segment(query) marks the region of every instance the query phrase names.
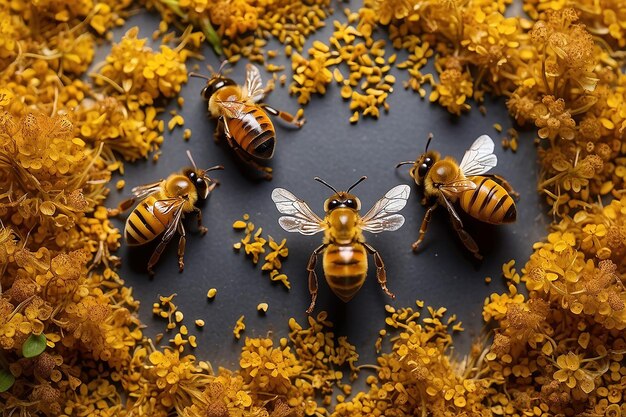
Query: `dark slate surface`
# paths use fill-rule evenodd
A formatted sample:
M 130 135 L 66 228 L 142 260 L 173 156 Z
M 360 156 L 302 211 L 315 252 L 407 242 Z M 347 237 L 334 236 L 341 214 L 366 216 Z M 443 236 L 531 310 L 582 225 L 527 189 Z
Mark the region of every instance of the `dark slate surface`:
M 311 237 L 285 233 L 277 223 L 279 215 L 269 196 L 274 187 L 284 187 L 306 200 L 319 215 L 330 191 L 312 179 L 318 175 L 339 188 L 347 187 L 362 175 L 369 176 L 355 191 L 363 203 L 363 213 L 389 189 L 400 183 L 413 184 L 406 167 L 394 171 L 396 162 L 415 158 L 422 150 L 429 131 L 436 135 L 431 147 L 459 159 L 478 135 L 486 133 L 494 138 L 499 163 L 494 172 L 504 175 L 520 193 L 517 224 L 498 227 L 467 221 L 467 228 L 477 241 L 485 258 L 481 263 L 475 261 L 458 240 L 443 209 L 436 211 L 420 254 L 411 253 L 410 245 L 416 238 L 424 212 L 414 184 L 410 201 L 402 212 L 407 221 L 399 231 L 367 236 L 368 242 L 379 250 L 387 266 L 389 289 L 397 294 L 396 300 L 387 299 L 377 284 L 371 257 L 368 279 L 356 297 L 346 305 L 335 297 L 325 283 L 319 262 L 320 289 L 316 311 L 327 310 L 338 335 L 346 335 L 361 353 L 361 363 L 372 363 L 374 356 L 373 344 L 384 323 L 386 305 L 413 306 L 416 299 L 424 300 L 427 305 L 446 307 L 465 323 L 467 331 L 457 338 L 456 351 L 461 355 L 482 329 L 481 306 L 490 293 L 504 289 L 500 278 L 502 263 L 515 258 L 520 268 L 530 254 L 532 243 L 544 236 L 547 221 L 535 189 L 537 173 L 536 154 L 530 133 L 522 134 L 517 154 L 503 150 L 499 143 L 502 136 L 491 126 L 497 122 L 506 129 L 512 125 L 502 100 L 486 99 L 487 117 L 481 116 L 475 105 L 470 114 L 456 117 L 401 87 L 408 73 L 393 69 L 398 81 L 389 101 L 391 112 L 377 120 L 363 119 L 356 125 L 349 125 L 349 105 L 339 97 L 339 86 L 333 83 L 325 97 L 315 97 L 305 109 L 307 124 L 299 131 L 286 128 L 276 121 L 278 142 L 272 165 L 275 169 L 273 182 L 249 179 L 228 147 L 215 145 L 211 137 L 216 124 L 207 117 L 205 102 L 199 97 L 204 80 L 192 79 L 183 87 L 185 128 L 193 129 L 190 142 L 182 141 L 183 128 L 166 135 L 158 164 L 149 160 L 126 165 L 126 187 L 121 193 L 113 189 L 107 203 L 112 207 L 129 194 L 132 187 L 162 178 L 188 164 L 185 150 L 190 149 L 201 167 L 223 164 L 227 170 L 213 174 L 222 182 L 202 209 L 209 233 L 201 238 L 195 231 L 195 218 L 189 216 L 186 221 L 188 233 L 185 272 L 179 275 L 176 259 L 177 239 L 173 240 L 156 268 L 156 277 L 150 279 L 144 268 L 154 247 L 130 249 L 124 244 L 118 253 L 124 261 L 120 273 L 142 304 L 140 315 L 147 328 L 144 333 L 152 336 L 165 330 L 165 323 L 152 317 L 151 306 L 162 295 L 177 293 L 176 303 L 185 314 L 185 323 L 198 338 L 197 356 L 219 366 L 235 366 L 242 341 L 236 342 L 231 331 L 240 314 L 246 315 L 244 336 L 287 335 L 287 320 L 293 316 L 304 324 L 309 300 L 305 267 L 312 250 L 320 244 L 321 234 Z M 279 283 L 273 283 L 246 256 L 233 250 L 232 245 L 243 235 L 233 230 L 231 224 L 248 212 L 253 221 L 278 240 L 287 237 L 290 254 L 283 269 L 293 283 L 289 292 Z M 127 28 L 140 24 L 142 37 L 150 37 L 159 22 L 156 15 L 142 14 L 131 19 L 115 35 L 116 42 Z M 295 98 L 289 96 L 287 88 L 277 88 L 266 101 L 273 106 L 292 112 L 298 108 Z M 202 64 L 219 65 L 219 59 L 206 47 Z M 245 67 L 243 61 L 235 67 L 231 75 L 236 81 L 243 82 Z M 327 39 L 332 29 L 332 17 L 326 28 L 311 39 Z M 269 311 L 264 317 L 256 312 L 258 302 L 269 302 Z M 207 301 L 206 292 L 211 286 L 219 290 L 213 302 Z M 199 317 L 207 323 L 201 331 L 193 323 Z M 271 62 L 291 66 L 282 56 Z M 484 283 L 487 276 L 495 278 L 490 285 Z M 333 18 L 344 19 L 343 13 L 337 12 Z M 103 48 L 99 54 L 101 59 L 109 48 Z M 172 102 L 167 109 L 178 108 Z

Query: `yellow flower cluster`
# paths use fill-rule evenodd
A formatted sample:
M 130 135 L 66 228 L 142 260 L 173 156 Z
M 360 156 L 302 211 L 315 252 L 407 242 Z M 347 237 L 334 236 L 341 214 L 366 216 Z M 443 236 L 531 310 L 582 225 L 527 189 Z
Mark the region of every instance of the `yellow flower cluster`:
M 181 416 L 185 407 L 190 407 L 207 385 L 213 380 L 209 374 L 210 366 L 206 362 L 197 361 L 193 355 L 181 356 L 178 350 L 171 349 L 157 350 L 151 347 L 139 347 L 133 353 L 131 363 L 120 376 L 122 385 L 128 394 L 127 410 L 122 414 L 129 417 L 150 415 L 166 417 L 174 410 Z
M 537 291 L 549 297 L 551 301 L 567 306 L 571 313 L 592 316 L 595 322 L 603 324 L 607 329 L 626 329 L 626 289 L 620 278 L 619 268 L 623 268 L 625 264 L 626 250 L 624 243 L 626 238 L 624 213 L 626 209 L 626 197 L 621 200 L 613 200 L 610 205 L 603 208 L 595 207 L 589 211 L 580 211 L 571 219 L 564 219 L 555 227 L 563 231 L 556 231 L 550 234 L 547 242 L 535 245 L 535 252 L 526 266 L 526 286 L 531 291 Z
M 381 106 L 386 111 L 390 110 L 387 101 L 396 80 L 389 72 L 396 59 L 396 53 L 385 59 L 385 40 L 374 41 L 371 36 L 355 28 L 352 24 L 358 19 L 359 15 L 346 10 L 348 23 L 333 22 L 335 30 L 327 45 L 319 41 L 315 41 L 309 51 L 310 60 L 296 54 L 292 55 L 293 82 L 290 87 L 290 93 L 298 96 L 298 103 L 305 104 L 309 102 L 312 93 L 325 94 L 328 86 L 333 79 L 342 86 L 340 93 L 343 99 L 350 99 L 350 109 L 353 113 L 350 122 L 354 123 L 358 122 L 360 115 L 379 118 Z M 345 78 L 340 69 L 341 64 L 348 66 L 349 75 Z
M 455 361 L 448 356 L 448 350 L 452 342 L 451 331 L 462 330 L 461 323 L 455 323 L 455 316 L 444 319 L 446 308 L 433 309 L 429 307 L 427 316 L 422 318 L 422 312 L 409 308 L 396 309 L 387 305 L 388 316 L 386 322 L 393 332 L 400 332 L 390 338 L 391 352 L 379 355 L 375 368 L 377 374 L 367 377 L 368 391 L 359 393 L 352 399 L 337 406 L 331 416 L 393 416 L 426 415 L 455 416 L 486 412 L 482 402 L 489 382 L 479 378 L 478 370 L 472 362 L 466 363 Z M 384 328 L 380 333 L 382 339 L 377 343 L 380 350 L 384 338 L 390 335 Z M 418 302 L 418 307 L 422 308 L 424 303 Z
M 96 85 L 102 89 L 97 96 L 98 100 L 84 100 L 78 110 L 78 118 L 86 123 L 81 128 L 81 133 L 87 140 L 104 143 L 104 151 L 109 159 L 114 159 L 113 152 L 121 153 L 125 158 L 132 161 L 147 156 L 150 151 L 156 150 L 163 140 L 164 122 L 156 117 L 163 110 L 156 107 L 154 101 L 159 97 L 170 98 L 176 97 L 187 80 L 186 59 L 196 53 L 186 48 L 197 48 L 201 32 L 192 33 L 190 29 L 182 34 L 179 45 L 173 49 L 162 43 L 159 53 L 146 46 L 147 39 L 138 39 L 139 29 L 135 27 L 127 31 L 118 44 L 114 44 L 110 54 L 100 66 L 99 71 L 90 74 L 94 79 Z M 175 116 L 169 123 L 170 131 L 174 125 L 184 123 L 181 116 Z
M 303 369 L 294 355 L 288 346 L 282 346 L 274 349 L 272 340 L 268 339 L 246 339 L 239 361 L 240 366 L 245 373 L 244 382 L 250 386 L 252 392 L 274 392 L 281 395 L 287 394 L 291 384 L 290 380 L 300 375 Z M 287 340 L 283 338 L 282 343 L 286 345 Z
M 290 93 L 297 96 L 298 103 L 305 104 L 309 102 L 311 98 L 311 94 L 319 93 L 325 95 L 327 86 L 330 84 L 333 78 L 332 74 L 328 67 L 334 64 L 334 60 L 330 60 L 330 53 L 311 48 L 310 52 L 311 58 L 307 59 L 295 52 L 292 56 L 293 81 L 289 88 Z
M 451 113 L 458 115 L 465 111 L 469 110 L 470 106 L 466 102 L 467 98 L 472 96 L 473 90 L 473 85 L 470 74 L 462 69 L 457 60 L 453 58 L 445 61 L 451 65 L 444 70 L 440 71 L 440 82 L 435 85 L 435 89 L 431 93 L 428 99 L 432 102 L 437 101 Z
M 26 29 L 18 17 L 11 14 L 3 8 L 0 11 L 0 20 L 3 24 L 0 28 L 0 69 L 3 69 L 10 64 L 12 58 L 16 56 L 18 52 L 18 40 L 21 36 L 20 31 L 24 31 Z
M 20 243 L 10 236 L 3 238 L 0 251 L 2 262 L 2 295 L 0 299 L 0 353 L 15 381 L 9 392 L 0 393 L 6 412 L 39 415 L 59 415 L 70 398 L 83 398 L 83 407 L 90 403 L 86 396 L 105 394 L 81 389 L 93 381 L 88 369 L 104 366 L 113 371 L 119 371 L 130 363 L 132 348 L 142 337 L 138 319 L 132 314 L 138 306 L 115 272 L 107 267 L 89 271 L 88 262 L 92 262 L 102 249 L 80 233 L 77 225 L 71 226 L 32 217 L 19 222 L 11 222 L 11 228 L 4 231 L 3 236 L 10 230 L 11 235 L 20 237 Z M 32 358 L 24 354 L 28 342 L 35 335 L 44 336 L 43 352 Z M 1 211 L 3 219 L 18 218 L 17 208 L 4 205 Z M 83 211 L 70 213 L 74 218 L 94 220 Z M 66 235 L 65 240 L 51 240 L 48 236 L 55 232 Z M 28 238 L 27 232 L 34 229 L 46 240 L 37 242 L 32 232 Z M 112 395 L 120 401 L 114 390 Z M 20 188 L 17 182 L 13 189 Z M 81 249 L 70 250 L 73 246 Z M 24 402 L 27 395 L 30 401 Z
M 146 46 L 147 39 L 138 39 L 139 27 L 134 27 L 126 32 L 120 43 L 114 45 L 99 73 L 94 75 L 96 84 L 105 87 L 105 91 L 114 96 L 118 94 L 127 101 L 131 110 L 139 106 L 152 105 L 154 99 L 160 96 L 171 98 L 179 92 L 183 83 L 187 82 L 187 71 L 184 64 L 188 55 L 188 51 L 181 49 L 172 49 L 165 45 L 161 45 L 161 52 L 156 52 Z
M 329 329 L 330 323 L 326 321 L 326 313 L 320 313 L 317 320 L 309 317 L 309 327 L 303 328 L 292 318 L 290 322 L 290 337 L 281 339 L 277 345 L 269 338 L 247 338 L 242 349 L 238 370 L 220 369 L 216 374 L 208 363 L 196 360 L 192 355 L 183 356 L 178 350 L 168 348 L 157 350 L 149 344 L 134 351 L 132 360 L 123 373 L 116 374 L 128 394 L 127 407 L 118 415 L 131 416 L 153 415 L 165 417 L 173 412 L 185 417 L 216 416 L 231 416 L 252 417 L 262 415 L 271 417 L 306 416 L 323 416 L 326 410 L 315 402 L 315 394 L 324 394 L 324 406 L 330 406 L 334 386 L 341 387 L 345 395 L 350 393 L 350 386 L 342 384 L 343 373 L 339 370 L 349 364 L 355 372 L 354 362 L 358 359 L 354 347 L 343 338 L 336 339 Z
M 626 315 L 626 289 L 623 285 L 626 199 L 614 200 L 606 207 L 593 206 L 577 212 L 574 218 L 567 217 L 554 226 L 546 241 L 534 244 L 534 252 L 519 275 L 508 263 L 503 270 L 512 283 L 508 294 L 487 300 L 485 310 L 500 312 L 491 316 L 497 323 L 492 345 L 481 354 L 489 370 L 483 370 L 485 377 L 494 379 L 489 398 L 491 409 L 499 414 L 522 416 L 527 409 L 536 409 L 547 415 L 619 415 L 626 412 L 626 407 L 622 399 L 624 371 L 623 359 L 626 352 L 626 342 L 623 337 Z M 517 294 L 515 283 L 522 281 L 530 292 L 527 299 Z
M 0 39 L 0 220 L 0 400 L 4 413 L 12 415 L 120 415 L 123 409 L 118 389 L 113 383 L 121 381 L 124 370 L 130 367 L 136 345 L 143 337 L 137 315 L 138 303 L 115 270 L 120 260 L 112 254 L 119 247 L 120 233 L 110 222 L 103 204 L 112 171 L 122 168 L 114 151 L 129 159 L 144 156 L 159 143 L 162 124 L 154 107 L 133 108 L 125 95 L 91 86 L 79 79 L 94 60 L 95 34 L 106 35 L 111 28 L 122 23 L 121 14 L 132 2 L 50 1 L 28 2 L 0 1 L 2 25 Z M 151 61 L 149 66 L 159 78 L 158 96 L 175 95 L 175 82 L 165 72 L 176 75 L 171 66 L 183 52 L 163 49 L 159 59 Z
M 157 9 L 166 23 L 175 23 L 179 20 L 192 25 L 202 31 L 217 53 L 226 55 L 232 63 L 243 56 L 260 63 L 265 62 L 261 49 L 267 39 L 272 36 L 285 45 L 301 50 L 309 36 L 325 25 L 324 20 L 331 12 L 331 0 L 306 1 L 302 0 L 217 0 L 213 1 L 201 0 L 146 0 L 147 6 Z
M 0 108 L 3 116 L 0 122 L 0 166 L 4 174 L 1 178 L 0 213 L 25 232 L 33 230 L 33 240 L 39 244 L 56 235 L 53 247 L 75 249 L 83 246 L 86 242 L 79 242 L 79 235 L 76 230 L 76 225 L 89 223 L 84 213 L 93 211 L 106 195 L 105 184 L 110 178 L 110 171 L 100 154 L 100 150 L 89 147 L 83 140 L 76 136 L 75 128 L 70 115 L 46 116 L 40 113 L 29 113 L 18 119 Z M 108 219 L 95 219 L 107 230 L 100 236 L 110 249 L 116 249 L 116 241 L 108 241 L 107 233 L 114 233 L 108 225 Z
M 612 0 L 591 1 L 585 0 L 574 2 L 539 0 L 525 0 L 523 3 L 523 9 L 532 18 L 536 20 L 545 16 L 547 11 L 552 10 L 560 10 L 566 7 L 573 7 L 579 15 L 583 23 L 587 25 L 593 33 L 607 38 L 615 49 L 622 48 L 626 45 L 626 11 L 622 3 L 618 1 Z

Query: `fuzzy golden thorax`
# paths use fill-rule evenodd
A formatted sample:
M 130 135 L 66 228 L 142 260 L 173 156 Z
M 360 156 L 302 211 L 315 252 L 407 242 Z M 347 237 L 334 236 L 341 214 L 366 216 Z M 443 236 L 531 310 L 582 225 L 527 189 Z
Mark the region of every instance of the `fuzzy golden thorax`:
M 211 116 L 216 118 L 224 115 L 223 114 L 222 106 L 220 106 L 220 101 L 227 101 L 233 96 L 240 100 L 242 93 L 241 87 L 236 84 L 236 82 L 231 79 L 217 75 L 208 79 L 207 83 L 201 92 L 201 96 L 208 101 L 208 108 Z
M 434 163 L 428 170 L 423 180 L 424 194 L 427 198 L 439 195 L 439 189 L 442 184 L 448 184 L 454 182 L 459 176 L 461 172 L 458 164 L 454 158 L 450 157 L 445 157 L 445 158 Z
M 206 199 L 210 191 L 211 185 L 215 182 L 208 177 L 206 171 L 192 167 L 188 167 L 177 173 L 171 175 L 163 182 L 162 189 L 165 198 L 172 198 L 181 197 L 186 199 L 184 210 L 186 212 L 193 211 L 195 205 L 199 199 Z
M 224 108 L 221 102 L 232 101 L 232 97 L 234 96 L 236 100 L 242 100 L 242 91 L 240 86 L 236 85 L 232 85 L 221 88 L 209 97 L 208 108 L 210 113 L 212 117 L 216 118 L 224 116 L 225 112 Z
M 329 226 L 327 232 L 327 239 L 334 242 L 342 244 L 349 243 L 357 240 L 360 235 L 360 230 L 357 226 L 359 216 L 358 212 L 361 207 L 361 202 L 355 195 L 345 192 L 338 192 L 327 199 L 324 204 L 324 209 L 326 213 L 326 221 Z
M 194 184 L 186 174 L 182 173 L 171 174 L 164 182 L 162 191 L 165 198 L 174 198 L 181 197 L 185 199 L 183 210 L 187 212 L 193 211 L 195 205 L 198 200 L 198 193 Z

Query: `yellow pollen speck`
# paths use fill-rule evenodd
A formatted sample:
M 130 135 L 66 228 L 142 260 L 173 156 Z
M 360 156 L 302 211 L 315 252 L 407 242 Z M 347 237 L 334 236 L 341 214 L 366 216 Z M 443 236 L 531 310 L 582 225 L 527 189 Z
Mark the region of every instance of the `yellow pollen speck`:
M 180 311 L 176 311 L 175 314 L 175 319 L 177 323 L 179 323 L 183 320 L 184 316 L 182 312 Z
M 244 221 L 238 220 L 234 222 L 232 226 L 235 229 L 244 229 L 246 226 L 246 222 Z

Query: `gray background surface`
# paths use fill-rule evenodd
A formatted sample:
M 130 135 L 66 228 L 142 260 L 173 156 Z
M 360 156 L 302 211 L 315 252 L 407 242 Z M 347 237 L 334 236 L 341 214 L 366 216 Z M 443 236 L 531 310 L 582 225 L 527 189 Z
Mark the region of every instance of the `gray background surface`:
M 378 120 L 364 119 L 351 126 L 349 104 L 338 96 L 340 87 L 333 83 L 325 97 L 315 96 L 305 108 L 306 125 L 299 131 L 286 128 L 276 120 L 278 143 L 273 161 L 274 179 L 270 182 L 249 178 L 230 149 L 213 143 L 214 122 L 207 117 L 206 104 L 199 96 L 205 81 L 193 78 L 183 87 L 184 109 L 171 102 L 167 109 L 178 109 L 185 119 L 185 126 L 165 135 L 161 158 L 156 164 L 150 160 L 125 165 L 126 188 L 120 192 L 113 189 L 107 203 L 111 208 L 128 196 L 132 187 L 163 178 L 189 164 L 184 150 L 190 149 L 201 168 L 223 163 L 226 170 L 213 173 L 222 182 L 203 207 L 204 221 L 210 232 L 202 238 L 196 231 L 194 215 L 186 219 L 188 234 L 184 273 L 179 274 L 176 259 L 177 236 L 170 244 L 156 268 L 156 275 L 152 280 L 144 270 L 154 245 L 129 249 L 124 243 L 118 254 L 124 260 L 119 274 L 141 302 L 140 315 L 149 337 L 165 331 L 165 321 L 153 318 L 151 306 L 160 295 L 179 294 L 174 301 L 185 314 L 185 322 L 200 344 L 193 354 L 218 366 L 235 367 L 243 341 L 235 341 L 231 332 L 238 317 L 245 315 L 246 329 L 242 336 L 265 336 L 270 332 L 277 338 L 287 335 L 289 316 L 305 324 L 309 295 L 305 267 L 310 254 L 321 243 L 321 234 L 312 237 L 285 233 L 277 223 L 279 214 L 269 196 L 274 187 L 285 187 L 308 202 L 319 215 L 323 215 L 322 204 L 330 191 L 312 179 L 318 175 L 342 190 L 364 174 L 369 178 L 354 190 L 363 203 L 363 213 L 390 188 L 401 183 L 411 184 L 412 196 L 402 213 L 407 221 L 399 231 L 365 236 L 380 252 L 387 266 L 389 288 L 398 296 L 394 301 L 385 296 L 376 282 L 372 257 L 367 281 L 353 300 L 345 305 L 331 292 L 324 280 L 320 261 L 318 265 L 320 288 L 315 314 L 326 309 L 338 335 L 347 335 L 362 357 L 359 363 L 372 363 L 375 358 L 373 344 L 385 322 L 385 304 L 413 307 L 416 299 L 424 300 L 428 306 L 445 306 L 463 322 L 467 331 L 456 338 L 456 354 L 463 354 L 483 327 L 481 308 L 485 297 L 504 288 L 500 278 L 502 263 L 515 258 L 520 269 L 531 252 L 532 243 L 544 236 L 548 220 L 535 188 L 537 174 L 536 155 L 531 132 L 522 133 L 517 154 L 503 150 L 493 124 L 501 123 L 505 132 L 512 124 L 502 99 L 486 98 L 487 117 L 481 115 L 474 104 L 471 112 L 458 118 L 401 86 L 408 76 L 405 71 L 391 69 L 397 80 L 394 93 L 388 99 L 392 111 Z M 491 226 L 468 220 L 465 225 L 479 245 L 485 261 L 477 263 L 459 241 L 443 208 L 436 211 L 419 255 L 412 253 L 410 245 L 416 238 L 425 210 L 406 167 L 394 171 L 396 162 L 415 158 L 422 152 L 429 131 L 436 135 L 431 147 L 460 160 L 464 152 L 479 135 L 486 133 L 494 138 L 499 163 L 494 172 L 504 175 L 520 193 L 517 224 L 505 226 Z M 290 255 L 282 268 L 293 283 L 289 292 L 279 283 L 274 283 L 242 253 L 235 252 L 231 246 L 244 235 L 232 229 L 232 223 L 248 212 L 253 222 L 278 241 L 286 236 Z M 143 14 L 133 17 L 114 35 L 117 42 L 128 28 L 139 24 L 141 37 L 150 37 L 160 18 L 154 14 Z M 278 86 L 266 101 L 273 106 L 293 113 L 299 108 L 295 98 L 289 96 L 288 89 Z M 327 22 L 327 27 L 309 39 L 305 52 L 314 39 L 328 40 L 334 19 L 346 20 L 339 9 Z M 219 59 L 206 47 L 200 72 L 205 72 L 205 65 L 219 66 Z M 291 65 L 276 42 L 266 48 L 281 50 L 281 55 L 270 62 L 286 65 L 289 81 Z M 238 83 L 244 80 L 245 62 L 237 64 L 230 75 Z M 257 314 L 257 303 L 269 302 L 269 312 L 264 316 Z M 207 302 L 206 291 L 213 286 L 219 290 L 215 300 Z M 182 140 L 184 127 L 193 130 L 189 143 Z M 201 330 L 192 325 L 197 317 L 207 322 Z M 106 47 L 98 52 L 101 60 L 108 51 Z M 488 286 L 483 279 L 489 275 L 494 280 Z M 399 51 L 398 63 L 407 55 Z M 387 55 L 395 52 L 389 44 Z M 123 228 L 123 218 L 115 223 Z M 270 76 L 261 68 L 265 80 Z

